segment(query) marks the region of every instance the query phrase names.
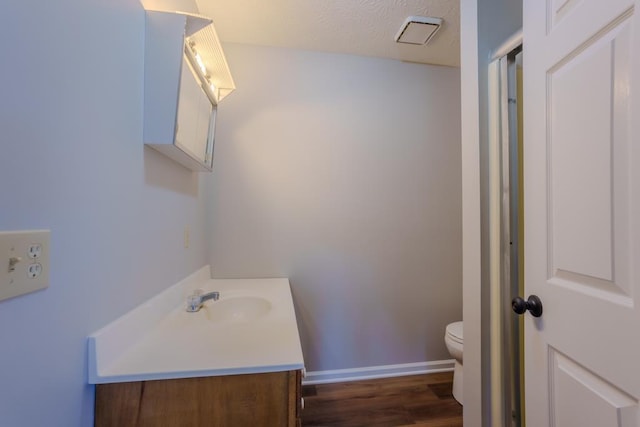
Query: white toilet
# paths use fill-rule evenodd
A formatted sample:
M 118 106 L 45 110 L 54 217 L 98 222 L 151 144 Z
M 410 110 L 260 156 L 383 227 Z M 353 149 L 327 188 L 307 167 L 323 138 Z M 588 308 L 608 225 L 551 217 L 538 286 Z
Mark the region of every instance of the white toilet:
M 455 360 L 454 376 L 452 393 L 454 398 L 461 404 L 463 404 L 463 321 L 457 321 L 446 326 L 445 343 L 448 350 L 451 355 Z

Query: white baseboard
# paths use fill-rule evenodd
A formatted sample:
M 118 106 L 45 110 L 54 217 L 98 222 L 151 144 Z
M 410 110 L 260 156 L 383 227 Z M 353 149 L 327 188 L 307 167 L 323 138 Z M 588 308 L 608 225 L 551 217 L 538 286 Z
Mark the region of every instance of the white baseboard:
M 308 371 L 302 382 L 306 385 L 320 384 L 361 380 L 392 377 L 453 371 L 454 367 L 454 359 L 446 360 L 414 363 L 390 365 L 346 369 L 317 371 Z

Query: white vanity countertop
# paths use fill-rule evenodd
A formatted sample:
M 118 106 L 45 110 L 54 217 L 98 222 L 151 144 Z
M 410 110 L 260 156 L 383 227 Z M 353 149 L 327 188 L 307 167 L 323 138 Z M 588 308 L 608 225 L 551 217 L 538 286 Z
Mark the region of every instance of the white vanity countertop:
M 288 278 L 271 279 L 219 279 L 197 280 L 178 284 L 89 337 L 89 384 L 106 383 L 283 371 L 303 369 L 304 364 Z M 195 288 L 202 288 L 205 292 L 220 291 L 220 301 L 207 301 L 200 311 L 191 314 L 185 310 L 186 296 Z M 258 317 L 249 319 L 228 310 L 230 301 L 249 301 L 249 307 L 257 306 Z M 223 311 L 227 314 L 222 318 L 218 318 Z M 171 308 L 171 301 L 179 304 Z M 164 315 L 159 313 L 164 308 Z

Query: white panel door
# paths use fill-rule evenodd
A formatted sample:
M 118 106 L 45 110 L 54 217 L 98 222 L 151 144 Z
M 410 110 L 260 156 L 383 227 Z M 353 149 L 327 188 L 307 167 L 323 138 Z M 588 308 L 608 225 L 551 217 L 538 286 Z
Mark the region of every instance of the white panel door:
M 526 313 L 525 339 L 526 418 L 528 427 L 554 426 L 567 427 L 640 426 L 638 406 L 640 395 L 640 88 L 640 30 L 636 8 L 640 6 L 640 0 L 524 0 L 523 44 L 524 48 L 524 115 L 525 293 L 539 295 L 543 305 L 543 315 L 537 319 Z

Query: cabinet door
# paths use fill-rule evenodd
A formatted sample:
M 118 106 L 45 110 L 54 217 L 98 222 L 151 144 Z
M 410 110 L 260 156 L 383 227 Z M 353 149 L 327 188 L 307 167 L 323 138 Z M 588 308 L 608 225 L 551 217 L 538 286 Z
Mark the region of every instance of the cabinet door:
M 212 130 L 213 130 L 211 121 L 215 119 L 212 115 L 212 104 L 202 89 L 199 94 L 197 120 L 195 132 L 194 146 L 193 147 L 198 156 L 202 156 L 203 162 L 210 166 L 211 157 L 208 149 L 210 138 L 210 131 L 212 136 Z
M 208 155 L 208 151 L 210 132 L 210 121 L 212 118 L 212 105 L 209 99 L 201 87 L 199 81 L 194 74 L 186 58 L 183 58 L 178 105 L 177 124 L 175 143 L 178 147 L 199 161 L 210 166 L 210 155 Z
M 96 387 L 95 427 L 122 427 L 126 426 L 147 427 L 204 427 L 295 427 L 298 420 L 295 414 L 295 391 L 296 371 L 280 372 L 249 374 L 122 383 L 100 384 Z

